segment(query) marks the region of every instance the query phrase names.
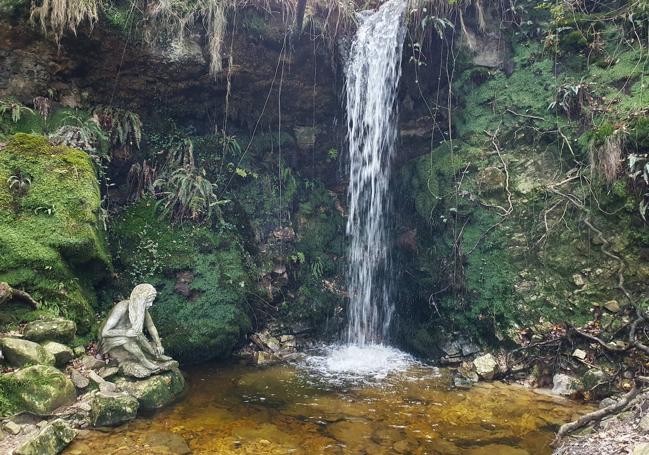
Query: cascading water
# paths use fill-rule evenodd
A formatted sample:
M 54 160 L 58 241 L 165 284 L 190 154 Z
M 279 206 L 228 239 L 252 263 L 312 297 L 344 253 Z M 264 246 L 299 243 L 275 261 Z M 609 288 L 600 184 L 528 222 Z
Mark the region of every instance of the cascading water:
M 377 10 L 362 13 L 359 18 L 359 27 L 351 48 L 345 72 L 346 83 L 349 153 L 350 159 L 349 212 L 346 232 L 350 238 L 348 274 L 348 289 L 350 296 L 346 340 L 348 344 L 329 347 L 323 355 L 315 355 L 308 358 L 306 364 L 334 382 L 351 380 L 384 379 L 389 373 L 404 372 L 413 365 L 414 359 L 407 354 L 384 344 L 394 307 L 391 299 L 388 219 L 390 215 L 390 202 L 389 185 L 391 164 L 396 138 L 396 97 L 401 71 L 401 54 L 406 31 L 404 17 L 408 0 L 389 0 Z
M 393 306 L 390 291 L 390 264 L 387 221 L 390 210 L 390 197 L 388 191 L 391 164 L 396 137 L 396 95 L 401 72 L 401 57 L 406 28 L 403 20 L 408 0 L 390 0 L 374 12 L 365 12 L 361 15 L 359 27 L 351 48 L 345 73 L 346 82 L 349 154 L 350 159 L 349 214 L 346 230 L 351 240 L 349 251 L 348 280 L 349 302 L 347 342 L 362 346 L 368 343 L 381 343 L 385 338 L 393 311 Z

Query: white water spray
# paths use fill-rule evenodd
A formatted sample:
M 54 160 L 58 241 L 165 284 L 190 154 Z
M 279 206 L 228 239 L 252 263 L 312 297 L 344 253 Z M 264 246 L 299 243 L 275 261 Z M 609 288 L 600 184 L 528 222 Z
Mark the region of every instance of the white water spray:
M 346 230 L 351 239 L 347 280 L 350 297 L 348 316 L 347 342 L 357 345 L 380 343 L 385 339 L 394 309 L 390 293 L 390 262 L 387 220 L 390 210 L 390 200 L 388 189 L 392 157 L 396 138 L 396 95 L 401 72 L 401 54 L 406 31 L 404 17 L 407 0 L 389 0 L 376 11 L 361 13 L 359 27 L 351 48 L 346 70 L 346 83 L 349 153 L 350 158 L 349 213 Z

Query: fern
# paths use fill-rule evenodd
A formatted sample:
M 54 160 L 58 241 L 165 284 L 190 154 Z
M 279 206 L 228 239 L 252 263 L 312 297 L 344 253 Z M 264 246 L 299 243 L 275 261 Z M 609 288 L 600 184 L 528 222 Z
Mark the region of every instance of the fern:
M 117 147 L 121 146 L 134 145 L 139 149 L 142 138 L 142 123 L 140 118 L 137 113 L 121 109 L 110 107 L 98 107 L 93 112 L 97 119 L 98 123 L 108 136 L 111 145 Z
M 5 99 L 0 99 L 0 117 L 8 115 L 13 123 L 18 123 L 24 113 L 34 113 L 34 111 L 13 98 L 9 98 Z
M 107 149 L 106 145 L 108 138 L 97 122 L 96 117 L 85 117 L 78 112 L 68 113 L 64 118 L 62 126 L 49 135 L 50 142 L 54 145 L 64 145 L 84 150 L 98 160 L 104 159 L 108 159 Z
M 219 200 L 214 192 L 215 186 L 206 177 L 204 168 L 199 170 L 191 166 L 185 166 L 175 170 L 168 178 L 157 179 L 154 186 L 163 190 L 158 204 L 162 211 L 163 216 L 167 216 L 172 220 L 178 222 L 189 220 L 196 222 L 202 222 L 210 220 L 214 214 L 222 223 L 222 215 L 219 207 L 229 201 Z

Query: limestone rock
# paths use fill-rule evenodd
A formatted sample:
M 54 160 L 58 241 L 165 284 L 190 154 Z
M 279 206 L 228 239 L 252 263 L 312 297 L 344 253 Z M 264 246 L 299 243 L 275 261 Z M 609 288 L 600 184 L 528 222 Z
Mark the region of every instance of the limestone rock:
M 61 419 L 58 419 L 51 422 L 33 437 L 31 438 L 20 447 L 14 451 L 14 455 L 55 455 L 61 452 L 76 436 L 77 432 Z
M 101 368 L 106 366 L 106 363 L 102 360 L 96 358 L 96 357 L 89 355 L 85 355 L 80 359 L 80 363 L 86 370 L 97 370 Z
M 90 413 L 90 419 L 91 425 L 95 427 L 102 426 L 115 426 L 128 421 L 135 419 L 139 406 L 139 401 L 135 398 L 127 394 L 109 393 L 100 392 L 95 395 L 92 401 Z
M 175 369 L 141 380 L 134 380 L 122 378 L 118 379 L 115 383 L 122 389 L 139 400 L 141 410 L 153 410 L 161 408 L 173 402 L 183 391 L 185 387 L 185 382 L 184 378 L 179 370 Z
M 568 396 L 574 394 L 580 387 L 580 382 L 575 378 L 566 374 L 558 373 L 553 376 L 553 384 L 552 393 L 564 396 Z
M 257 365 L 268 365 L 276 362 L 279 360 L 277 356 L 271 353 L 268 353 L 264 351 L 256 351 L 253 356 L 253 362 Z
M 55 357 L 41 346 L 34 342 L 17 338 L 4 337 L 0 339 L 0 348 L 8 362 L 13 366 L 21 367 L 27 365 L 37 365 L 41 364 L 46 365 L 54 365 L 55 361 Z
M 620 304 L 615 300 L 610 300 L 603 304 L 604 308 L 611 312 L 616 313 L 620 311 L 621 309 Z
M 647 433 L 649 432 L 649 414 L 647 414 L 643 416 L 639 422 L 638 427 L 642 432 Z
M 30 323 L 25 327 L 24 336 L 27 339 L 34 341 L 42 341 L 49 340 L 63 342 L 67 342 L 72 341 L 76 333 L 76 324 L 72 321 L 64 319 L 54 319 L 50 320 L 35 321 Z
M 54 341 L 46 341 L 40 345 L 48 352 L 54 356 L 56 366 L 60 367 L 65 365 L 71 361 L 75 357 L 72 349 L 65 345 Z
M 82 389 L 87 388 L 90 382 L 89 379 L 76 369 L 73 368 L 69 370 L 71 380 L 77 389 Z
M 5 379 L 15 391 L 16 398 L 21 409 L 40 415 L 49 414 L 60 406 L 73 402 L 76 398 L 76 391 L 73 383 L 67 376 L 52 366 L 36 365 L 5 375 Z
M 584 350 L 580 349 L 575 349 L 573 353 L 572 352 L 572 356 L 581 360 L 583 360 L 586 358 L 587 354 Z
M 644 443 L 639 443 L 634 445 L 633 448 L 632 455 L 649 455 L 649 443 L 643 442 Z
M 485 354 L 474 359 L 473 364 L 475 368 L 477 374 L 483 379 L 487 380 L 491 380 L 496 372 L 498 367 L 498 363 L 492 354 Z
M 3 425 L 3 430 L 13 435 L 17 435 L 21 432 L 22 428 L 21 425 L 20 425 L 15 422 L 10 420 Z

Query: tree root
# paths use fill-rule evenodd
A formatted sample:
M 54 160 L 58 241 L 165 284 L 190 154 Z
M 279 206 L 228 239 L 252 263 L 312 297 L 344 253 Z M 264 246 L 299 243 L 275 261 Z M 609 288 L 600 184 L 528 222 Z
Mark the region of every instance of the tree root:
M 6 283 L 0 281 L 0 305 L 4 304 L 12 300 L 19 300 L 29 304 L 32 308 L 37 309 L 40 307 L 40 304 L 30 296 L 27 292 L 16 289 L 13 288 Z
M 608 416 L 622 410 L 627 407 L 640 392 L 640 389 L 635 382 L 633 388 L 618 401 L 611 405 L 593 412 L 584 415 L 575 421 L 562 425 L 559 430 L 552 444 L 555 448 L 560 443 L 561 438 L 575 431 L 584 427 L 594 421 L 599 421 Z

